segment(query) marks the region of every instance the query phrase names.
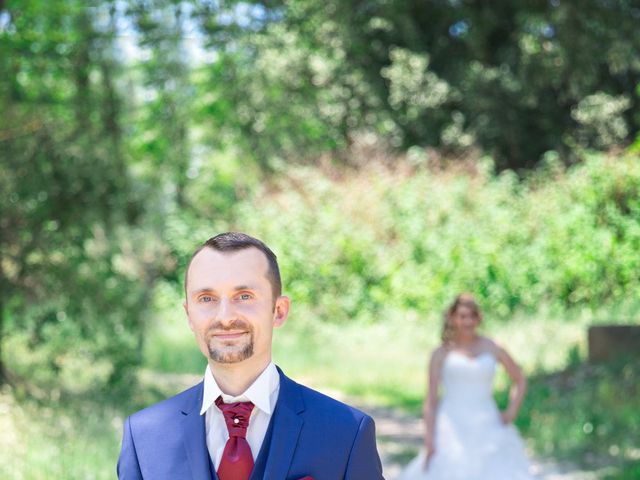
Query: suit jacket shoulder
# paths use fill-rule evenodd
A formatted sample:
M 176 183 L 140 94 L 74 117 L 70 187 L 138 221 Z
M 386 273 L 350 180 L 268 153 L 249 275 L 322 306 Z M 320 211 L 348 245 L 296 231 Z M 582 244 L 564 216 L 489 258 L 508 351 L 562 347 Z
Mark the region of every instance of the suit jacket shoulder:
M 316 390 L 300 384 L 286 377 L 286 381 L 292 382 L 295 388 L 299 389 L 305 409 L 310 409 L 312 414 L 322 418 L 326 421 L 333 420 L 338 424 L 345 426 L 351 424 L 357 426 L 365 417 L 370 418 L 366 413 L 354 407 L 333 398 Z
M 332 480 L 336 479 L 355 480 L 382 480 L 382 468 L 376 445 L 374 422 L 370 416 L 355 408 L 293 381 L 281 373 L 281 387 L 274 426 L 287 425 L 287 429 L 281 428 L 282 435 L 289 435 L 291 440 L 295 439 L 290 430 L 297 430 L 296 442 L 290 441 L 293 456 L 286 476 L 276 475 L 272 478 L 288 478 L 297 479 L 309 475 L 317 480 Z
M 167 424 L 166 420 L 171 419 L 173 422 L 176 414 L 182 412 L 188 413 L 194 409 L 201 407 L 203 391 L 203 381 L 171 397 L 149 406 L 132 414 L 129 418 L 131 423 L 137 428 L 135 429 L 152 430 Z
M 122 448 L 118 462 L 118 477 L 122 480 L 152 479 L 157 480 L 182 479 L 211 480 L 208 454 L 206 444 L 204 418 L 199 413 L 202 401 L 203 383 L 200 383 L 176 395 L 137 412 L 126 419 L 123 432 Z

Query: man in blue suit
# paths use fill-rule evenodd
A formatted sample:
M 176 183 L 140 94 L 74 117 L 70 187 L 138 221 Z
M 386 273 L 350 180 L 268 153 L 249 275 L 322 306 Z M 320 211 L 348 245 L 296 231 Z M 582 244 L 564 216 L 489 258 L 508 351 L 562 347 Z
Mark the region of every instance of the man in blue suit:
M 186 272 L 184 308 L 200 349 L 208 361 L 203 381 L 178 395 L 133 414 L 125 420 L 122 447 L 118 463 L 119 479 L 182 480 L 378 480 L 383 479 L 380 460 L 376 449 L 374 421 L 366 414 L 297 383 L 286 376 L 271 360 L 273 328 L 285 324 L 290 308 L 290 300 L 281 294 L 280 273 L 275 255 L 262 241 L 244 234 L 231 232 L 212 237 L 194 253 Z

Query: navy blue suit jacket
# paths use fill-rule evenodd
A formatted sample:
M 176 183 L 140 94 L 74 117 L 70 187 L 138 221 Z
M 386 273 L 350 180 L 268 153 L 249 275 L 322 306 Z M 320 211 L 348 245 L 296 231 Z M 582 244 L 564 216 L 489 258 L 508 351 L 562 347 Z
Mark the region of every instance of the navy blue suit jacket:
M 261 474 L 255 471 L 253 476 L 266 480 L 297 480 L 309 475 L 315 480 L 383 480 L 381 464 L 376 447 L 374 422 L 370 417 L 360 411 L 292 381 L 280 371 L 280 387 L 278 401 L 270 423 L 270 443 L 266 457 Z M 117 467 L 119 480 L 145 479 L 154 480 L 211 480 L 216 476 L 211 470 L 205 435 L 205 416 L 199 414 L 202 403 L 203 382 L 173 397 L 133 414 L 125 420 L 122 447 Z

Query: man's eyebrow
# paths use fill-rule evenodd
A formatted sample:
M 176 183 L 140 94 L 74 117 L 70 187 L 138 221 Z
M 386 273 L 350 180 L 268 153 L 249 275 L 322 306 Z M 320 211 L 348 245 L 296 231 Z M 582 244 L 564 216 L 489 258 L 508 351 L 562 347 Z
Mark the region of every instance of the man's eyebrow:
M 196 290 L 191 290 L 189 293 L 189 295 L 198 295 L 202 293 L 215 293 L 216 289 L 211 287 L 201 287 L 203 288 L 199 288 Z

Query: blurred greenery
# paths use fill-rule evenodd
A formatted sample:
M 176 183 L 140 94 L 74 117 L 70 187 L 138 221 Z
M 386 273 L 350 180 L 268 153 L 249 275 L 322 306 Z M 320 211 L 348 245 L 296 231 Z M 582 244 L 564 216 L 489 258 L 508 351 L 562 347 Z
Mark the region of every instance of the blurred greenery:
M 192 249 L 216 232 L 239 229 L 264 239 L 280 257 L 286 289 L 295 304 L 290 324 L 277 333 L 275 357 L 288 372 L 309 384 L 374 403 L 418 411 L 423 394 L 426 354 L 437 342 L 442 308 L 460 291 L 473 291 L 487 315 L 485 328 L 513 350 L 533 378 L 520 425 L 538 454 L 612 467 L 611 478 L 640 478 L 633 399 L 637 392 L 637 365 L 585 366 L 585 328 L 594 323 L 637 323 L 640 298 L 640 9 L 632 1 L 561 1 L 433 2 L 302 0 L 283 2 L 140 0 L 0 0 L 0 412 L 0 476 L 12 478 L 111 478 L 123 416 L 173 391 L 163 379 L 199 375 L 205 366 L 182 319 L 180 283 Z M 506 396 L 503 377 L 498 398 Z
M 561 452 L 563 457 L 580 459 L 583 464 L 594 469 L 608 464 L 609 468 L 605 479 L 625 479 L 638 478 L 640 459 L 636 433 L 640 426 L 637 413 L 638 379 L 640 364 L 637 360 L 599 365 L 579 364 L 569 365 L 565 370 L 551 374 L 537 374 L 530 378 L 529 395 L 518 423 L 524 434 L 531 438 L 535 450 L 551 456 Z

